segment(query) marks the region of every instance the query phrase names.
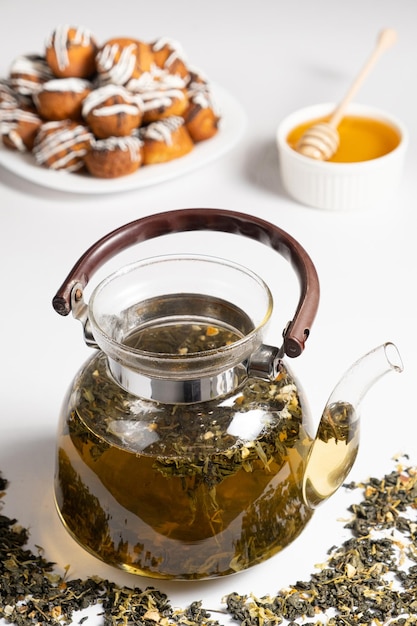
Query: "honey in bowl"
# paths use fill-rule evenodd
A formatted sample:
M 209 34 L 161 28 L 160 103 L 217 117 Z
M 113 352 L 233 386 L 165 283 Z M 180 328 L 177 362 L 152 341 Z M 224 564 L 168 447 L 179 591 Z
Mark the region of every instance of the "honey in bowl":
M 340 141 L 338 149 L 328 162 L 351 163 L 372 160 L 383 156 L 394 150 L 400 144 L 400 136 L 397 130 L 389 124 L 378 119 L 353 115 L 346 115 L 338 126 Z M 319 122 L 328 121 L 328 116 L 303 123 L 293 128 L 286 138 L 288 143 L 294 150 L 298 141 L 308 128 Z

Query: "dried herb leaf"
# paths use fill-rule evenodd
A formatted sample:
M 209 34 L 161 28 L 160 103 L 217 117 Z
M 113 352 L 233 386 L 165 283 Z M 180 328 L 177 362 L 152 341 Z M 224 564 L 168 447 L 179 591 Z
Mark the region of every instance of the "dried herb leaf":
M 224 599 L 229 613 L 243 626 L 275 626 L 287 620 L 292 624 L 340 626 L 374 624 L 396 626 L 410 626 L 417 623 L 417 564 L 417 552 L 416 548 L 417 530 L 415 515 L 417 508 L 417 468 L 400 465 L 381 479 L 373 478 L 360 484 L 352 483 L 345 486 L 350 489 L 362 488 L 364 499 L 358 504 L 352 504 L 349 508 L 353 518 L 344 526 L 351 530 L 353 536 L 341 545 L 330 549 L 327 561 L 320 570 L 313 572 L 309 580 L 297 582 L 273 595 L 258 598 L 252 595 L 228 594 Z M 330 609 L 333 617 L 325 617 Z

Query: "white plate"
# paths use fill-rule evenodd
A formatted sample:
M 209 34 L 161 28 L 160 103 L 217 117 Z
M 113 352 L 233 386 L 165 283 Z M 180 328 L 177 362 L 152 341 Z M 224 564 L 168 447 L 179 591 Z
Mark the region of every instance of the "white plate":
M 8 149 L 0 144 L 0 165 L 28 181 L 46 187 L 66 192 L 77 193 L 95 194 L 119 192 L 141 188 L 163 182 L 190 172 L 218 158 L 233 147 L 241 137 L 246 125 L 246 116 L 240 104 L 229 94 L 218 86 L 213 86 L 213 95 L 220 111 L 221 117 L 219 132 L 212 138 L 196 145 L 190 154 L 175 160 L 165 163 L 141 167 L 136 173 L 115 179 L 98 179 L 87 174 L 73 173 L 43 168 L 35 163 L 33 156 Z

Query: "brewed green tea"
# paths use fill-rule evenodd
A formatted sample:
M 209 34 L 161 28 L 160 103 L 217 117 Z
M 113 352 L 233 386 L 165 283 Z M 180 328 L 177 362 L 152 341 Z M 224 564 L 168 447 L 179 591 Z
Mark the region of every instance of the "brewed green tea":
M 302 502 L 301 482 L 306 454 L 311 441 L 302 422 L 302 412 L 296 386 L 284 366 L 275 381 L 270 382 L 249 378 L 241 388 L 219 400 L 178 406 L 143 399 L 130 395 L 113 382 L 109 373 L 106 356 L 100 353 L 85 368 L 71 395 L 60 438 L 56 488 L 57 505 L 65 525 L 79 543 L 106 562 L 135 573 L 164 578 L 203 578 L 233 573 L 267 558 L 292 541 L 304 527 L 312 512 Z M 210 334 L 209 341 L 225 333 L 210 326 L 196 331 L 199 337 Z M 174 329 L 164 328 L 162 340 Z M 146 337 L 136 335 L 143 348 Z M 182 339 L 178 348 L 187 347 Z

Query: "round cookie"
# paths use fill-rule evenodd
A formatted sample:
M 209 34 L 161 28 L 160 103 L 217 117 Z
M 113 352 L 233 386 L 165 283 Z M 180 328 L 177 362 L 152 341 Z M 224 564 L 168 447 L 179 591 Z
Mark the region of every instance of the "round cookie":
M 9 110 L 3 116 L 0 126 L 0 131 L 3 143 L 8 148 L 22 152 L 32 151 L 36 134 L 43 122 L 34 108 L 27 107 L 23 105 Z
M 139 127 L 142 121 L 143 116 L 141 99 L 136 96 L 120 85 L 109 84 L 92 91 L 84 100 L 82 106 L 82 116 L 94 134 L 98 138 L 106 138 L 112 136 L 127 136 L 131 134 L 133 130 Z
M 185 155 L 192 151 L 194 144 L 185 126 L 183 118 L 179 116 L 172 116 L 150 124 L 140 129 L 139 136 L 144 141 L 144 164 L 146 165 L 167 162 Z
M 54 78 L 54 74 L 47 63 L 45 58 L 35 54 L 30 55 L 22 55 L 14 59 L 11 65 L 9 72 L 10 84 L 17 93 L 23 96 L 31 96 L 39 90 L 44 83 Z
M 82 26 L 78 26 L 60 25 L 53 31 L 47 39 L 45 45 L 45 56 L 48 64 L 56 77 L 65 78 L 71 77 L 82 78 L 89 78 L 96 72 L 95 57 L 98 49 L 95 38 L 89 29 Z
M 133 79 L 128 83 L 127 88 L 140 96 L 143 103 L 143 123 L 146 124 L 171 116 L 180 116 L 187 110 L 189 102 L 186 84 L 180 76 L 170 74 L 166 72 L 161 72 L 156 76 L 150 73 L 146 73 L 137 79 Z
M 39 129 L 34 141 L 33 153 L 38 164 L 44 167 L 56 170 L 64 170 L 72 172 L 78 171 L 84 167 L 84 158 L 88 151 L 92 140 L 92 135 L 86 127 L 71 120 L 62 120 L 60 121 L 52 121 L 44 123 Z
M 169 72 L 169 73 L 178 75 L 187 80 L 189 76 L 189 70 L 187 64 L 186 57 L 181 45 L 178 41 L 165 37 L 161 37 L 151 43 L 151 48 L 156 66 Z
M 188 87 L 189 106 L 183 115 L 186 127 L 194 142 L 199 142 L 210 138 L 217 134 L 219 128 L 220 118 L 220 114 L 216 105 L 208 83 L 195 75 Z
M 82 104 L 87 95 L 92 91 L 92 85 L 88 80 L 77 78 L 62 78 L 60 79 L 55 79 L 45 82 L 33 96 L 33 99 L 38 112 L 45 120 L 62 120 L 69 119 L 79 121 L 82 119 Z
M 124 85 L 132 78 L 137 78 L 144 72 L 150 71 L 153 58 L 150 45 L 136 39 L 124 38 L 115 38 L 109 40 L 101 47 L 96 56 L 96 65 L 99 78 L 101 83 L 111 83 L 119 85 Z
M 93 139 L 89 150 L 84 159 L 86 167 L 90 174 L 96 177 L 109 179 L 128 175 L 133 173 L 143 164 L 143 143 L 137 136 L 130 136 L 128 137 L 112 137 L 105 139 Z

